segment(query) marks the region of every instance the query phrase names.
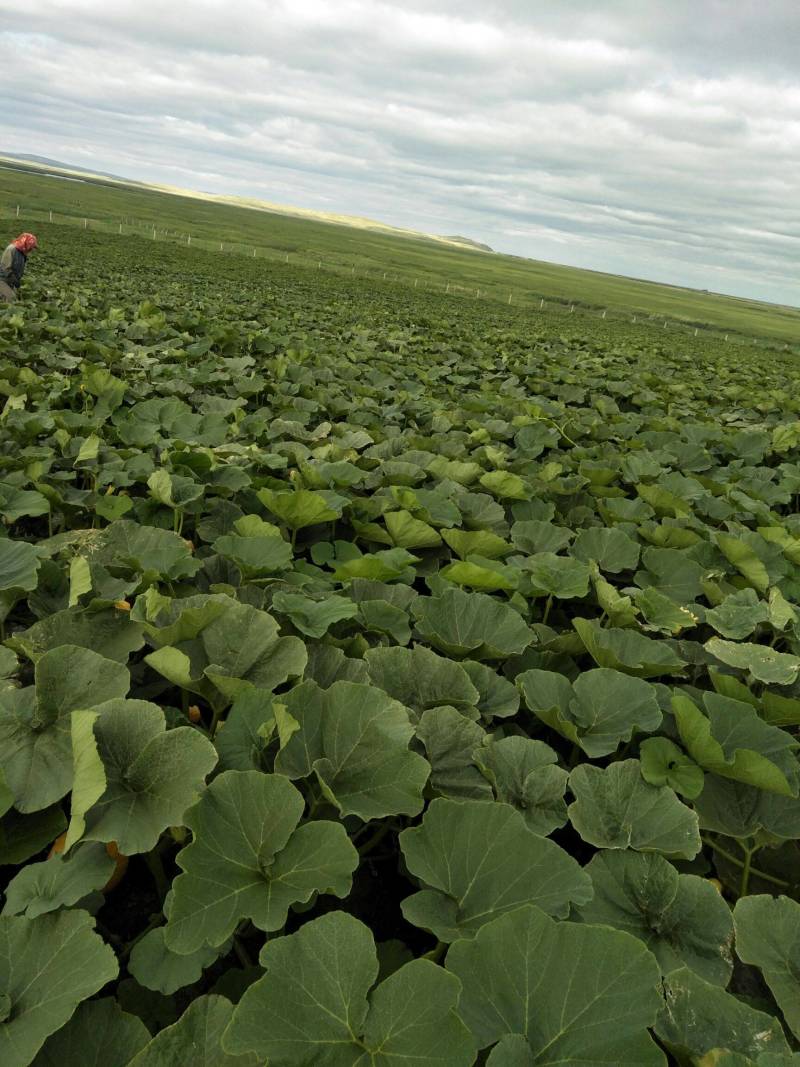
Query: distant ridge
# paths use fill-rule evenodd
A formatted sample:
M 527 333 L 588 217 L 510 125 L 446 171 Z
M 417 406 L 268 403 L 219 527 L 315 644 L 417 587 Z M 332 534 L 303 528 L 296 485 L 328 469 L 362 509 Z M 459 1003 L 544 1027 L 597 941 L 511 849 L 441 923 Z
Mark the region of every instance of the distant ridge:
M 359 229 L 408 238 L 426 240 L 445 245 L 478 252 L 494 253 L 489 246 L 462 236 L 443 236 L 397 227 L 368 218 L 320 211 L 273 203 L 254 198 L 211 193 L 160 184 L 142 182 L 36 155 L 2 153 L 0 157 L 0 164 L 21 165 L 37 172 L 52 172 L 55 176 L 77 177 L 87 181 L 125 186 L 140 189 L 148 189 L 203 201 L 223 204 L 353 227 Z

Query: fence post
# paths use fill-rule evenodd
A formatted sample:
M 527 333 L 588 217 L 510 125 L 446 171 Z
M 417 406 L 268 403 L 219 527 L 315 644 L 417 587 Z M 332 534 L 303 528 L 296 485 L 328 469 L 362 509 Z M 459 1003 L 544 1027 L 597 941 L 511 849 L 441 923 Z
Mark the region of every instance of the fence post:
M 52 210 L 50 210 L 49 213 L 49 221 L 52 222 Z
M 544 305 L 544 299 L 542 298 L 540 302 L 540 310 L 543 309 Z
M 603 319 L 607 318 L 606 317 L 606 310 L 604 310 L 602 316 Z
M 512 301 L 512 296 L 510 293 L 508 299 L 508 304 L 510 305 Z
M 86 218 L 84 218 L 84 227 L 82 228 L 87 229 L 88 227 L 88 219 Z
M 121 235 L 123 231 L 122 222 L 121 224 L 120 222 L 118 231 L 120 235 Z
M 18 204 L 16 207 L 16 217 L 19 218 L 20 212 L 20 207 Z

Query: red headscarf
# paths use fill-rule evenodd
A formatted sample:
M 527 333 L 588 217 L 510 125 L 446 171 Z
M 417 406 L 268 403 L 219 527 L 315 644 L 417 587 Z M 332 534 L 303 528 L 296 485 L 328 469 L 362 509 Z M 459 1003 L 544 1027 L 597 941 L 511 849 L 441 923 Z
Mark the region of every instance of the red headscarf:
M 38 247 L 38 240 L 32 233 L 24 232 L 11 243 L 24 255 L 28 255 L 30 251 Z

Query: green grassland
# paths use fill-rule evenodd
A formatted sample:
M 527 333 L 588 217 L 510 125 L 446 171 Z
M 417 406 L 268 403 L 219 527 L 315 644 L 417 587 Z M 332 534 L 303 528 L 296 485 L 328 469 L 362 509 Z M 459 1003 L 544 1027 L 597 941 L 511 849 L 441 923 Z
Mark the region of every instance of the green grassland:
M 0 169 L 0 218 L 14 218 L 19 203 L 21 220 L 36 224 L 47 218 L 81 225 L 85 217 L 90 228 L 110 233 L 135 233 L 152 238 L 186 242 L 209 249 L 234 251 L 257 257 L 287 260 L 297 265 L 362 275 L 472 299 L 493 300 L 535 310 L 544 299 L 566 315 L 572 311 L 605 312 L 614 319 L 648 318 L 652 329 L 663 327 L 664 320 L 687 335 L 695 329 L 723 331 L 738 340 L 753 339 L 796 346 L 800 338 L 800 309 L 746 300 L 487 252 L 357 219 L 350 224 L 296 216 L 257 208 L 257 202 L 174 193 L 99 177 L 81 181 L 46 176 L 40 168 L 14 163 L 15 169 Z

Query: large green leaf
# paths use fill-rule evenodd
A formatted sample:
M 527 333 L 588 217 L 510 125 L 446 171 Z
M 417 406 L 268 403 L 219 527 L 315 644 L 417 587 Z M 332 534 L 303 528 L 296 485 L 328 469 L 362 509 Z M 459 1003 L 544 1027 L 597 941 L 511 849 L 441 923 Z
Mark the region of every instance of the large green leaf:
M 587 596 L 591 571 L 586 564 L 577 559 L 548 552 L 542 552 L 528 558 L 525 562 L 525 570 L 529 577 L 531 596 L 552 596 L 558 599 L 572 599 Z
M 68 1022 L 45 1042 L 33 1061 L 33 1067 L 125 1067 L 136 1054 L 151 1039 L 145 1024 L 136 1016 L 123 1012 L 113 996 L 98 1000 L 85 1001 L 79 1005 Z
M 352 601 L 345 597 L 330 595 L 321 600 L 314 600 L 303 595 L 277 591 L 272 598 L 272 609 L 280 614 L 288 615 L 293 625 L 303 633 L 316 638 L 322 637 L 332 625 L 341 620 L 352 618 L 358 614 L 358 606 Z
M 161 926 L 146 932 L 134 945 L 128 960 L 128 972 L 143 987 L 169 996 L 181 988 L 199 981 L 205 968 L 209 967 L 229 945 L 225 944 L 221 948 L 204 946 L 190 953 L 180 954 L 169 949 L 165 940 L 166 928 Z
M 118 568 L 123 567 L 148 579 L 173 581 L 193 576 L 201 568 L 201 562 L 192 556 L 188 545 L 181 537 L 173 532 L 149 526 L 144 526 L 129 520 L 120 520 L 110 524 L 99 536 L 96 545 L 92 546 L 92 560 Z
M 750 704 L 710 692 L 703 695 L 706 714 L 682 693 L 672 697 L 672 708 L 681 739 L 692 758 L 703 768 L 721 776 L 786 796 L 797 796 L 800 777 L 795 751 L 798 744 L 790 734 L 764 722 Z
M 161 833 L 171 825 L 181 825 L 184 813 L 202 789 L 206 777 L 217 763 L 217 754 L 212 744 L 196 729 L 187 726 L 167 730 L 164 715 L 159 707 L 144 701 L 118 699 L 107 702 L 90 711 L 79 711 L 72 715 L 72 742 L 75 773 L 70 824 L 66 843 L 67 849 L 79 840 L 115 842 L 124 855 L 147 852 L 155 846 Z
M 296 934 L 268 941 L 260 955 L 266 974 L 246 991 L 224 1036 L 224 1046 L 230 1053 L 253 1053 L 274 1067 L 308 1067 L 312 1064 L 339 1067 L 469 1067 L 475 1061 L 475 1046 L 456 1010 L 460 987 L 454 976 L 424 959 L 405 964 L 372 990 L 378 974 L 378 960 L 370 930 L 356 919 L 343 913 L 332 913 L 306 924 Z
M 570 550 L 571 555 L 584 562 L 595 561 L 601 570 L 611 573 L 617 573 L 624 570 L 632 570 L 638 565 L 640 549 L 638 544 L 617 527 L 593 527 L 579 532 Z
M 635 731 L 651 732 L 659 727 L 662 717 L 652 684 L 610 668 L 599 668 L 581 673 L 573 684 L 562 675 L 535 669 L 519 675 L 517 680 L 529 709 L 559 734 L 578 745 L 592 758 L 608 755 L 615 751 L 621 742 L 629 740 Z
M 483 746 L 473 754 L 475 762 L 490 783 L 497 800 L 509 804 L 520 812 L 530 830 L 544 837 L 567 822 L 567 806 L 564 799 L 569 774 L 557 764 L 557 754 L 543 742 L 523 737 L 509 736 Z
M 74 850 L 68 857 L 58 853 L 42 862 L 30 864 L 20 870 L 6 887 L 3 914 L 8 915 L 24 914 L 30 918 L 76 904 L 92 892 L 102 889 L 109 880 L 114 869 L 115 861 L 102 844 L 88 843 Z
M 641 777 L 639 760 L 630 759 L 612 764 L 604 769 L 588 764 L 580 764 L 570 773 L 569 787 L 576 799 L 568 810 L 570 821 L 584 840 L 600 848 L 624 849 L 630 848 L 640 851 L 653 851 L 693 858 L 701 849 L 697 815 L 679 800 L 675 793 L 667 786 L 653 787 Z
M 611 926 L 626 931 L 644 942 L 655 956 L 665 975 L 685 964 L 706 980 L 725 987 L 730 979 L 732 967 L 733 920 L 728 906 L 717 891 L 708 881 L 694 875 L 680 874 L 661 854 L 603 851 L 593 857 L 585 869 L 592 879 L 595 896 L 578 910 L 581 919 L 589 923 Z
M 776 651 L 768 646 L 751 643 L 737 643 L 712 637 L 705 645 L 706 650 L 719 660 L 729 666 L 748 671 L 754 679 L 768 684 L 789 685 L 796 681 L 800 672 L 800 657 Z
M 685 967 L 668 974 L 664 980 L 665 1005 L 655 1028 L 656 1034 L 672 1052 L 694 1058 L 692 1062 L 703 1062 L 700 1058 L 717 1049 L 725 1049 L 755 1058 L 766 1051 L 780 1055 L 789 1051 L 780 1023 L 776 1018 L 752 1007 L 744 1001 L 726 992 L 717 985 L 705 981 L 689 968 Z
M 464 985 L 458 1010 L 482 1049 L 501 1042 L 488 1061 L 495 1067 L 606 1067 L 611 1064 L 641 1067 L 664 1067 L 667 1061 L 646 1030 L 655 1020 L 661 1003 L 658 965 L 646 947 L 627 934 L 607 928 L 555 922 L 537 907 L 522 907 L 483 926 L 472 941 L 460 940 L 448 951 L 447 967 Z
M 633 631 L 613 628 L 604 630 L 596 620 L 574 618 L 573 624 L 590 655 L 600 667 L 612 668 L 636 676 L 647 678 L 681 673 L 687 663 L 664 642 L 651 639 Z
M 800 904 L 784 895 L 776 898 L 761 895 L 739 898 L 734 911 L 737 955 L 745 962 L 760 969 L 796 1039 L 800 1037 Z
M 0 1061 L 4 1067 L 27 1067 L 47 1038 L 66 1023 L 79 1003 L 92 995 L 117 976 L 118 966 L 113 950 L 94 932 L 94 920 L 84 911 L 66 911 L 42 915 L 34 919 L 21 916 L 0 916 L 0 1001 L 6 1008 L 0 1015 Z
M 159 1031 L 130 1062 L 129 1067 L 257 1067 L 260 1062 L 257 1056 L 250 1054 L 229 1054 L 224 1049 L 222 1039 L 234 1011 L 233 1005 L 225 997 L 213 994 L 196 998 L 176 1022 Z
M 268 489 L 260 489 L 257 494 L 259 500 L 267 509 L 292 530 L 296 530 L 306 527 L 335 520 L 341 516 L 343 508 L 348 504 L 347 499 L 331 491 L 316 491 L 301 489 L 291 492 L 278 492 Z
M 474 935 L 487 921 L 528 903 L 535 904 L 554 916 L 565 917 L 571 904 L 585 903 L 591 895 L 590 881 L 575 860 L 554 843 L 530 831 L 520 813 L 507 804 L 476 800 L 460 801 L 439 798 L 430 803 L 419 827 L 402 831 L 399 842 L 408 868 L 427 888 L 403 900 L 403 914 L 412 923 L 432 931 L 440 941 L 449 942 Z
M 125 696 L 131 683 L 127 668 L 89 650 L 69 645 L 63 645 L 44 654 L 35 664 L 35 685 L 24 689 L 0 691 L 0 764 L 19 811 L 24 813 L 42 810 L 63 797 L 72 788 L 73 770 L 70 731 L 70 714 L 77 709 L 91 708 L 111 699 Z
M 418 715 L 427 709 L 449 704 L 466 712 L 479 703 L 480 695 L 465 666 L 438 654 L 423 646 L 418 645 L 408 649 L 391 647 L 369 649 L 364 656 L 371 682 Z
M 479 769 L 473 754 L 489 740 L 482 727 L 464 716 L 454 708 L 445 706 L 426 710 L 422 715 L 416 729 L 417 736 L 423 743 L 428 761 L 431 766 L 430 786 L 434 792 L 442 796 L 492 800 L 493 796 L 491 786 Z
M 302 641 L 295 637 L 280 637 L 278 623 L 267 613 L 223 595 L 207 596 L 199 595 L 172 602 L 158 617 L 158 627 L 151 628 L 151 638 L 162 646 L 145 658 L 151 666 L 174 684 L 198 694 L 215 707 L 222 708 L 251 688 L 270 692 L 290 678 L 301 676 L 308 657 Z M 177 626 L 180 639 L 173 644 L 165 642 L 173 637 Z M 186 630 L 193 617 L 196 625 Z
M 15 590 L 21 595 L 36 589 L 38 582 L 38 573 L 43 553 L 41 548 L 25 541 L 17 541 L 7 538 L 0 540 L 0 591 L 5 592 Z
M 12 809 L 6 812 L 0 821 L 0 864 L 16 864 L 23 863 L 53 841 L 65 829 L 67 822 L 60 805 L 55 805 L 29 815 L 24 815 Z
M 326 798 L 345 815 L 356 815 L 365 821 L 394 814 L 417 814 L 423 806 L 422 790 L 431 771 L 427 761 L 408 748 L 414 730 L 406 708 L 381 690 L 362 684 L 339 681 L 324 691 L 314 682 L 305 682 L 284 696 L 283 703 L 300 728 L 283 744 L 275 762 L 275 770 L 293 779 L 315 775 Z
M 468 593 L 459 589 L 448 589 L 439 597 L 420 597 L 411 605 L 419 633 L 429 643 L 449 655 L 473 657 L 478 660 L 499 659 L 522 652 L 533 641 L 533 634 L 520 615 L 511 607 L 497 599 L 482 593 Z
M 192 953 L 206 945 L 219 946 L 231 935 L 240 919 L 248 918 L 262 931 L 278 930 L 284 925 L 290 905 L 308 901 L 312 894 L 329 892 L 343 898 L 349 892 L 352 874 L 359 859 L 341 824 L 321 821 L 299 825 L 304 806 L 303 796 L 283 775 L 269 775 L 256 771 L 227 771 L 214 780 L 184 820 L 193 833 L 193 840 L 176 858 L 183 872 L 177 877 L 165 937 L 166 946 L 177 953 Z

